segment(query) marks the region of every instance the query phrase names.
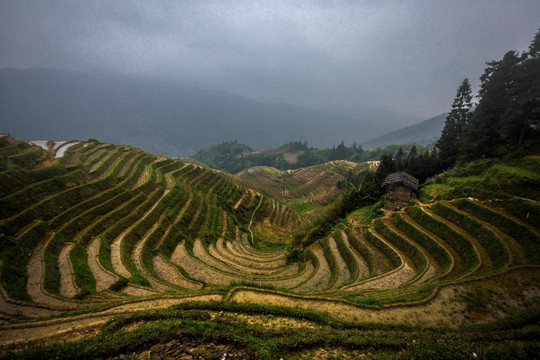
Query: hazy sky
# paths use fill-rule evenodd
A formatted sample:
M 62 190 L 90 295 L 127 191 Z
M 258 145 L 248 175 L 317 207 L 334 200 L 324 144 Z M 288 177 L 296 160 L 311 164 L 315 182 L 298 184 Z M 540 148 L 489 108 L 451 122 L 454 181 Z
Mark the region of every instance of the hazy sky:
M 0 0 L 0 67 L 50 67 L 71 70 L 121 72 L 179 78 L 267 102 L 283 102 L 318 107 L 350 107 L 366 105 L 427 117 L 448 111 L 459 84 L 467 76 L 475 87 L 487 61 L 499 59 L 510 49 L 521 51 L 527 48 L 540 25 L 540 0 L 441 0 L 409 1 L 405 0 L 315 1 L 203 1 L 170 1 L 52 0 L 46 1 Z

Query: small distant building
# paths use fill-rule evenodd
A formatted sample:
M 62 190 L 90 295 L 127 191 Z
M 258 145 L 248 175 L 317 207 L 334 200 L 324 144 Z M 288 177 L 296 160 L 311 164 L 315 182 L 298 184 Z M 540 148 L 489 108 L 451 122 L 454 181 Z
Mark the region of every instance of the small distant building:
M 382 186 L 386 187 L 387 191 L 384 207 L 385 209 L 392 210 L 402 206 L 406 206 L 414 197 L 419 185 L 419 180 L 403 171 L 389 174 L 383 182 Z

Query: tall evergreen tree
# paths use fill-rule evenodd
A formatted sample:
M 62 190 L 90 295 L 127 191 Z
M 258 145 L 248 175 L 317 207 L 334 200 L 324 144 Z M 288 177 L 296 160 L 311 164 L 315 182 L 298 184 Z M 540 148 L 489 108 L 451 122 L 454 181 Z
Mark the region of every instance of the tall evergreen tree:
M 528 51 L 521 56 L 518 66 L 508 91 L 510 101 L 504 113 L 501 117 L 501 136 L 502 140 L 512 146 L 520 146 L 528 139 L 538 135 L 538 127 L 540 124 L 540 29 L 536 34 L 530 46 Z
M 335 159 L 337 160 L 341 160 L 346 158 L 346 150 L 343 140 L 335 149 Z
M 502 123 L 501 119 L 511 101 L 510 92 L 518 66 L 520 58 L 515 51 L 509 51 L 504 55 L 503 59 L 487 63 L 488 67 L 485 69 L 484 74 L 480 77 L 481 85 L 479 92 L 480 101 L 471 118 L 464 134 L 463 140 L 461 144 L 461 152 L 466 158 L 489 157 L 494 157 L 501 154 L 501 130 Z
M 465 130 L 468 124 L 471 114 L 470 110 L 472 106 L 472 95 L 469 81 L 466 77 L 459 87 L 455 98 L 453 102 L 451 110 L 445 120 L 445 124 L 441 136 L 436 145 L 439 150 L 439 155 L 442 166 L 447 167 L 453 165 L 456 161 L 458 157 Z
M 400 147 L 396 155 L 396 166 L 398 171 L 400 171 L 404 170 L 406 163 L 405 165 L 404 158 L 404 152 L 402 147 Z
M 375 179 L 378 184 L 381 185 L 385 179 L 387 175 L 391 173 L 396 171 L 396 164 L 391 153 L 386 153 L 382 155 L 379 165 L 375 174 Z
M 415 158 L 417 155 L 417 150 L 416 145 L 413 145 L 408 154 L 407 159 Z

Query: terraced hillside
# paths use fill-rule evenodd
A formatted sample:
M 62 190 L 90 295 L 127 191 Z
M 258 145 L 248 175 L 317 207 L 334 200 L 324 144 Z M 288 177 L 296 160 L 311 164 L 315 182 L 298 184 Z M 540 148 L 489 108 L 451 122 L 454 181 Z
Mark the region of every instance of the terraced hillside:
M 251 189 L 240 185 L 253 173 L 242 174 L 241 180 L 179 160 L 155 156 L 137 149 L 94 141 L 72 142 L 60 158 L 55 158 L 55 143 L 44 149 L 2 135 L 0 139 L 0 203 L 1 309 L 0 343 L 5 347 L 22 346 L 27 338 L 44 339 L 88 331 L 100 327 L 113 316 L 175 305 L 178 312 L 192 309 L 205 310 L 189 321 L 208 321 L 234 327 L 224 312 L 235 314 L 268 314 L 302 321 L 294 326 L 357 328 L 359 323 L 392 324 L 453 327 L 509 317 L 537 304 L 540 297 L 540 209 L 537 173 L 529 171 L 540 165 L 539 157 L 529 157 L 512 170 L 505 166 L 506 181 L 513 182 L 512 190 L 499 199 L 486 189 L 480 197 L 458 196 L 464 189 L 445 183 L 433 184 L 422 202 L 396 212 L 389 212 L 367 225 L 361 215 L 352 213 L 334 229 L 330 235 L 304 247 L 303 262 L 287 262 L 286 248 L 276 242 L 290 242 L 295 227 L 300 223 L 299 216 L 282 203 L 284 199 L 307 199 L 320 205 L 331 191 L 326 190 L 341 172 L 363 166 L 343 162 L 287 173 L 265 175 L 267 186 Z M 309 356 L 324 346 L 317 334 L 296 345 L 288 343 L 284 348 Z M 15 325 L 20 317 L 58 316 L 62 312 L 84 314 L 74 317 Z M 377 352 L 385 348 L 371 348 L 348 335 L 351 348 Z M 150 316 L 148 324 L 178 316 L 161 313 Z M 249 343 L 247 333 L 237 333 L 244 346 L 254 351 L 258 345 Z M 288 193 L 271 183 L 276 179 L 287 184 Z M 340 349 L 338 338 L 328 342 L 329 349 Z M 228 338 L 209 338 L 209 342 L 232 343 Z M 171 340 L 151 337 L 147 345 Z M 259 330 L 261 338 L 272 337 L 268 329 Z M 399 343 L 395 349 L 410 350 L 410 345 Z M 529 180 L 526 192 L 517 182 Z M 132 327 L 132 336 L 140 336 L 138 326 Z M 254 324 L 248 321 L 240 326 L 248 330 Z M 517 335 L 508 342 L 527 341 Z M 538 343 L 533 341 L 528 349 L 538 349 Z M 150 324 L 144 331 L 157 331 Z M 478 175 L 465 181 L 478 181 Z M 140 322 L 134 314 L 131 323 Z
M 340 192 L 336 185 L 340 180 L 344 180 L 348 172 L 356 172 L 374 166 L 374 162 L 368 162 L 360 164 L 343 160 L 335 160 L 327 163 L 294 170 L 281 171 L 275 168 L 262 166 L 254 167 L 243 171 L 237 174 L 244 184 L 267 194 L 271 197 L 288 204 L 295 209 L 303 210 L 320 207 L 327 205 L 336 199 Z
M 2 140 L 2 192 L 1 196 L 2 270 L 0 274 L 5 299 L 10 310 L 17 309 L 16 302 L 34 303 L 42 309 L 81 309 L 126 295 L 150 295 L 162 291 L 176 291 L 200 289 L 206 281 L 224 285 L 244 278 L 235 273 L 247 260 L 226 262 L 226 255 L 235 258 L 233 251 L 245 251 L 240 244 L 249 249 L 255 238 L 252 227 L 264 220 L 266 228 L 279 227 L 280 235 L 289 236 L 286 230 L 299 221 L 290 210 L 278 208 L 275 203 L 256 192 L 239 186 L 220 173 L 176 160 L 154 156 L 137 149 L 92 141 L 71 143 L 63 157 L 55 160 L 55 144 L 50 142 L 46 150 L 3 135 Z M 217 249 L 225 258 L 206 265 L 196 257 Z M 220 274 L 216 268 L 232 273 L 212 282 L 208 274 Z M 192 263 L 203 276 L 198 278 L 190 266 L 178 266 L 177 261 Z M 280 256 L 264 251 L 265 256 L 271 255 L 265 263 L 279 263 Z M 257 234 L 257 241 L 264 240 L 264 234 Z

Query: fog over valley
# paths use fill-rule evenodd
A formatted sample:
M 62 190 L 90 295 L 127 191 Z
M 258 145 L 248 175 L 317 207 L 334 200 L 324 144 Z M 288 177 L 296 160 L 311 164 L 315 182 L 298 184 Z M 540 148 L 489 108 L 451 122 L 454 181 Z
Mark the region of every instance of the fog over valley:
M 540 8 L 537 2 L 521 0 L 511 3 L 503 1 L 447 2 L 436 4 L 420 1 L 351 2 L 294 1 L 260 2 L 230 1 L 181 1 L 113 3 L 104 1 L 77 3 L 71 1 L 37 2 L 3 1 L 0 16 L 0 117 L 2 130 L 22 138 L 96 138 L 103 141 L 124 142 L 166 155 L 186 156 L 212 144 L 235 139 L 259 150 L 274 147 L 299 139 L 317 147 L 328 147 L 341 141 L 361 143 L 447 112 L 455 90 L 462 79 L 468 77 L 475 89 L 485 62 L 495 59 L 508 49 L 524 50 L 536 28 Z

